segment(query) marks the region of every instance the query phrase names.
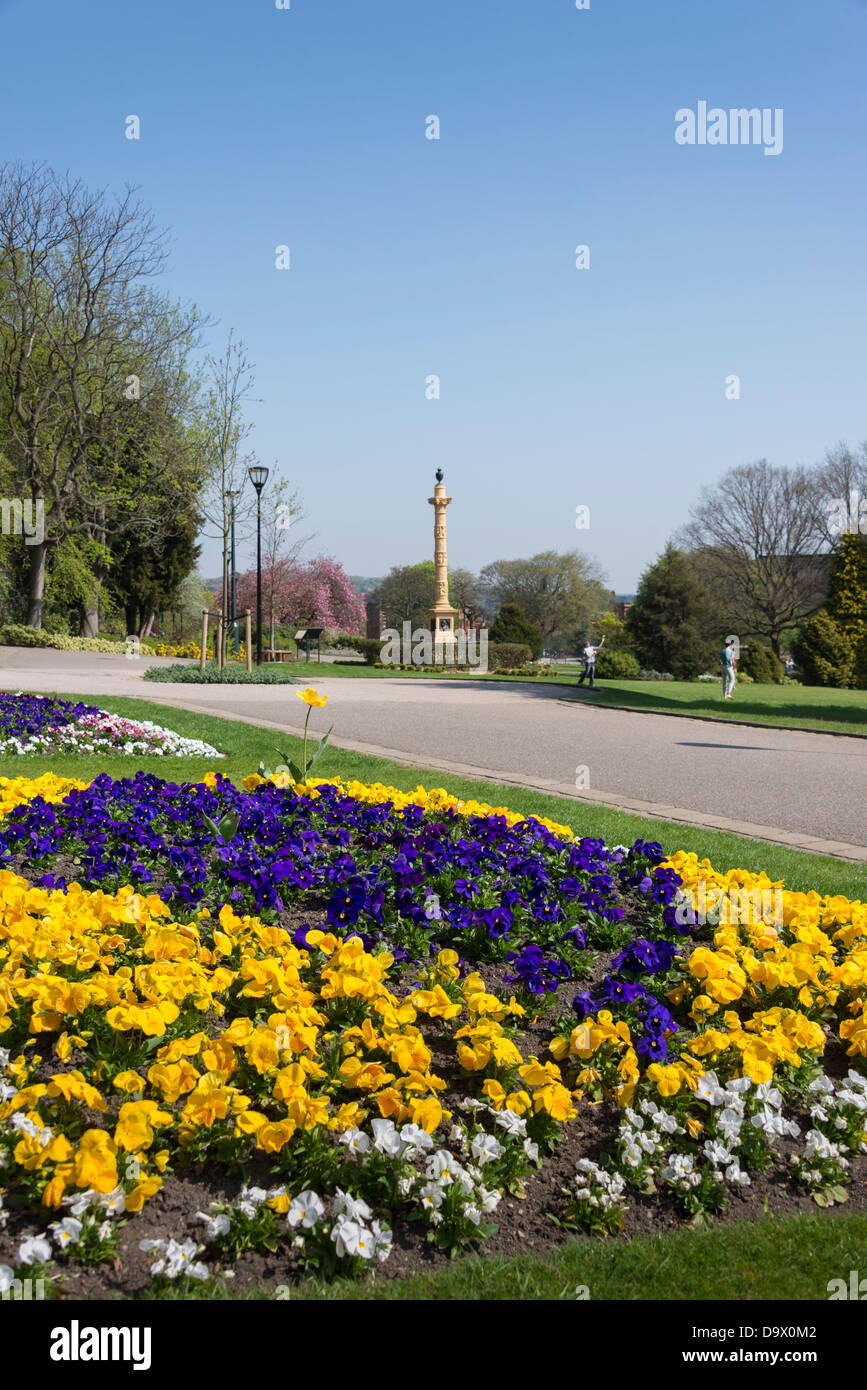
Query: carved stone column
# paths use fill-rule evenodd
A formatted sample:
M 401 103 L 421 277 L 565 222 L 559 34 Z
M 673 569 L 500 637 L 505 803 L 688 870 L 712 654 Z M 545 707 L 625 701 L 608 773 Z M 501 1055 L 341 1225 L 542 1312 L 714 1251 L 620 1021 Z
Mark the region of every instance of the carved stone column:
M 436 639 L 446 645 L 455 642 L 455 620 L 458 612 L 448 602 L 448 578 L 446 509 L 453 499 L 447 496 L 441 468 L 437 471 L 434 495 L 427 500 L 434 508 L 434 544 L 435 586 L 434 605 L 429 609 L 430 627 Z

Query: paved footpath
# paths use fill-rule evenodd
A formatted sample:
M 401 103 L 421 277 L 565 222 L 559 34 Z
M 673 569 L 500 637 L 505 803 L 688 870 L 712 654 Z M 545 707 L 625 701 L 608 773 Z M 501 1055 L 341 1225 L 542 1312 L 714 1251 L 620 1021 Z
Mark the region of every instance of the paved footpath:
M 686 823 L 707 826 L 867 863 L 867 740 L 593 707 L 586 696 L 561 686 L 452 682 L 411 678 L 387 680 L 328 677 L 325 663 L 315 686 L 331 698 L 325 710 L 315 712 L 310 724 L 316 733 L 334 723 L 334 744 L 394 759 L 418 767 L 513 784 Z M 300 733 L 306 711 L 292 687 L 159 685 L 142 680 L 143 664 L 119 657 L 0 647 L 0 688 L 129 696 Z M 576 791 L 576 769 L 586 767 L 589 786 Z

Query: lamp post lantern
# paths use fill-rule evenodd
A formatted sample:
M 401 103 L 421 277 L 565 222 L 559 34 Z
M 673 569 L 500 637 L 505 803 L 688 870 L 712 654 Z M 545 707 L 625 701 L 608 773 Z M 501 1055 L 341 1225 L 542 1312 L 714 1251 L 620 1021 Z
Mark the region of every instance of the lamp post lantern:
M 262 582 L 261 559 L 261 493 L 267 481 L 269 474 L 269 468 L 262 466 L 249 467 L 248 473 L 257 495 L 257 655 L 256 659 L 258 667 L 262 665 Z

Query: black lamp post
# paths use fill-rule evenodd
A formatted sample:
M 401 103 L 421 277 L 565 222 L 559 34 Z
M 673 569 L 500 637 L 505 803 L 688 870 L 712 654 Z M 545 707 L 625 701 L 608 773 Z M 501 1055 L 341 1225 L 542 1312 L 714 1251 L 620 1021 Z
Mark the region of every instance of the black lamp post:
M 258 666 L 262 666 L 262 583 L 261 560 L 261 493 L 267 481 L 269 474 L 269 469 L 263 466 L 256 466 L 249 468 L 248 473 L 257 495 L 257 654 L 256 661 Z
M 230 555 L 230 613 L 229 618 L 237 655 L 239 652 L 236 598 L 236 578 L 235 537 L 235 500 L 240 494 L 240 490 L 227 490 L 226 495 L 230 500 L 230 518 L 231 532 Z

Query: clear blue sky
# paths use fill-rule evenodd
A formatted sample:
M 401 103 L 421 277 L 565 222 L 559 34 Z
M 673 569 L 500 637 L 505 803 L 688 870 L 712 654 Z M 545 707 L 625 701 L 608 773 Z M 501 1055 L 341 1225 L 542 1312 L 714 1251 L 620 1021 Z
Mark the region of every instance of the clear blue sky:
M 86 5 L 0 0 L 3 76 L 0 98 L 4 156 L 44 160 L 101 187 L 134 183 L 174 240 L 166 289 L 215 316 L 214 350 L 233 326 L 256 365 L 255 450 L 300 486 L 315 543 L 357 573 L 376 575 L 432 554 L 432 473 L 442 465 L 451 494 L 449 562 L 474 569 L 494 560 L 577 546 L 598 557 L 616 591 L 631 591 L 704 484 L 734 465 L 764 456 L 778 464 L 816 461 L 831 443 L 867 437 L 865 414 L 865 172 L 867 5 L 861 0 L 728 0 L 593 0 L 587 12 L 567 0 L 295 0 L 283 11 L 270 0 L 89 0 Z M 709 105 L 784 109 L 784 151 L 776 158 L 755 147 L 678 146 L 674 138 L 676 109 Z M 574 529 L 576 505 L 591 507 L 590 532 Z M 290 245 L 292 269 L 275 269 L 275 246 Z M 576 244 L 591 246 L 590 270 L 575 270 Z M 741 400 L 725 400 L 725 377 L 741 376 Z M 141 140 L 124 138 L 127 115 L 141 117 Z M 425 140 L 425 117 L 440 117 L 441 140 Z M 424 398 L 428 375 L 441 376 L 441 399 Z M 207 547 L 201 568 L 217 573 L 216 547 Z

